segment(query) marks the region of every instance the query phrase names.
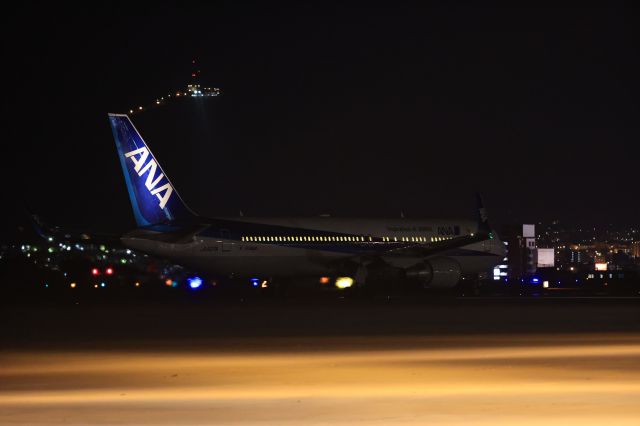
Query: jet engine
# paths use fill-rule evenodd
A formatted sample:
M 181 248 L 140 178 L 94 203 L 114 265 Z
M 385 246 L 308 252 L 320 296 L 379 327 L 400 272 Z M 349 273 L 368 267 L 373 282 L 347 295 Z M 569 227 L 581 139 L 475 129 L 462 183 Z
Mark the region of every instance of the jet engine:
M 406 270 L 406 278 L 418 281 L 426 288 L 433 289 L 447 289 L 455 287 L 460 280 L 462 273 L 460 265 L 454 259 L 447 257 L 438 257 L 432 259 L 426 260 Z

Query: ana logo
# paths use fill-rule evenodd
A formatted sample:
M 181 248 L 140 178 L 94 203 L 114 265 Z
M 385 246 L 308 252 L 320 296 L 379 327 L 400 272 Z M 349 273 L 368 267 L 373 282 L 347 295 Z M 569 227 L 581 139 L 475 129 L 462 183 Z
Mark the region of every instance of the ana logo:
M 158 166 L 156 162 L 152 157 L 147 163 L 147 159 L 149 156 L 149 152 L 146 147 L 144 147 L 125 153 L 125 157 L 131 159 L 134 164 L 134 169 L 140 178 L 147 171 L 147 175 L 145 183 L 146 188 L 150 191 L 151 195 L 155 195 L 159 200 L 159 206 L 163 210 L 173 191 L 172 187 L 168 182 L 161 186 L 157 187 L 164 176 L 161 172 L 157 179 L 155 177 Z

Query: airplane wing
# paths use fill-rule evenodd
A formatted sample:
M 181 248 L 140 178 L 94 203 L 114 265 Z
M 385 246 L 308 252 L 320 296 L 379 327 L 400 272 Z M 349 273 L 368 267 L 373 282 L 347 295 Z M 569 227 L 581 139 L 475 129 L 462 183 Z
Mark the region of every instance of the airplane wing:
M 494 238 L 491 232 L 480 231 L 467 235 L 453 238 L 441 241 L 414 245 L 391 249 L 383 254 L 386 254 L 384 255 L 414 257 L 421 257 L 423 258 L 433 256 L 453 249 Z
M 36 214 L 31 211 L 25 203 L 24 209 L 33 229 L 37 235 L 39 237 L 50 242 L 63 242 L 69 244 L 81 243 L 86 244 L 103 244 L 111 246 L 122 246 L 119 235 L 115 235 L 91 232 L 86 232 L 78 230 L 63 229 L 57 226 L 51 226 L 46 223 Z

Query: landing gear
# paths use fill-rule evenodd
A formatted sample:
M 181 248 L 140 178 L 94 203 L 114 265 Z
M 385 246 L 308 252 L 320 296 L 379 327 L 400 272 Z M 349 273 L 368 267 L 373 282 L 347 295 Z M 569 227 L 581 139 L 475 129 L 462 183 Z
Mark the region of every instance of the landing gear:
M 408 288 L 408 283 L 402 275 L 400 270 L 380 269 L 371 268 L 368 272 L 366 281 L 359 283 L 357 287 L 358 293 L 364 297 L 376 300 L 383 300 L 388 301 L 403 297 L 407 294 Z

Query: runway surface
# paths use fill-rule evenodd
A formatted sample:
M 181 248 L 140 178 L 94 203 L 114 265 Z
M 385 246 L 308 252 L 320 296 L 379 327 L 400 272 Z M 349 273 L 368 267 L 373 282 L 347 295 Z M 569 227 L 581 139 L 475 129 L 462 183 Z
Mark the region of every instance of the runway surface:
M 23 315 L 32 337 L 29 341 L 11 340 L 0 352 L 0 424 L 324 424 L 427 424 L 464 425 L 528 424 L 640 425 L 640 333 L 637 329 L 637 306 L 519 306 L 520 314 L 506 306 L 454 306 L 425 311 L 423 307 L 358 307 L 346 311 L 323 307 L 307 307 L 308 316 L 292 322 L 292 334 L 284 325 L 286 317 L 301 314 L 300 308 L 221 309 L 207 316 L 208 309 L 153 310 L 114 312 L 120 319 L 109 321 L 105 308 L 82 311 L 79 317 L 95 322 L 97 335 L 93 337 L 63 330 L 71 320 L 49 315 L 58 311 L 45 309 Z M 442 326 L 441 315 L 453 309 L 469 319 L 487 309 L 487 317 L 517 324 L 500 331 L 491 320 L 479 321 L 469 334 Z M 517 317 L 531 318 L 549 311 L 569 312 L 577 323 L 554 324 L 541 316 L 540 332 L 518 332 Z M 134 324 L 136 317 L 146 326 L 154 321 L 160 330 L 167 324 L 164 340 Z M 299 333 L 312 322 L 332 312 L 331 326 L 316 326 L 315 333 Z M 232 323 L 242 312 L 256 322 L 252 331 Z M 104 335 L 105 326 L 112 321 L 116 328 L 130 322 L 132 327 L 120 330 L 122 335 Z M 185 329 L 186 338 L 177 338 L 181 328 L 197 318 L 200 322 L 196 334 Z M 577 324 L 590 318 L 598 332 L 576 331 Z M 36 320 L 49 320 L 40 339 L 33 339 Z M 358 326 L 346 325 L 342 331 L 332 329 L 339 320 L 356 320 L 363 319 Z M 262 327 L 259 316 L 272 315 L 280 327 Z M 205 335 L 205 330 L 226 327 L 236 332 Z M 396 321 L 381 333 L 375 327 L 382 322 Z M 407 320 L 422 312 L 425 318 L 416 325 Z M 407 326 L 411 332 L 388 333 L 395 327 L 398 331 Z M 436 329 L 428 328 L 431 321 L 437 322 Z M 613 324 L 607 332 L 604 324 Z

